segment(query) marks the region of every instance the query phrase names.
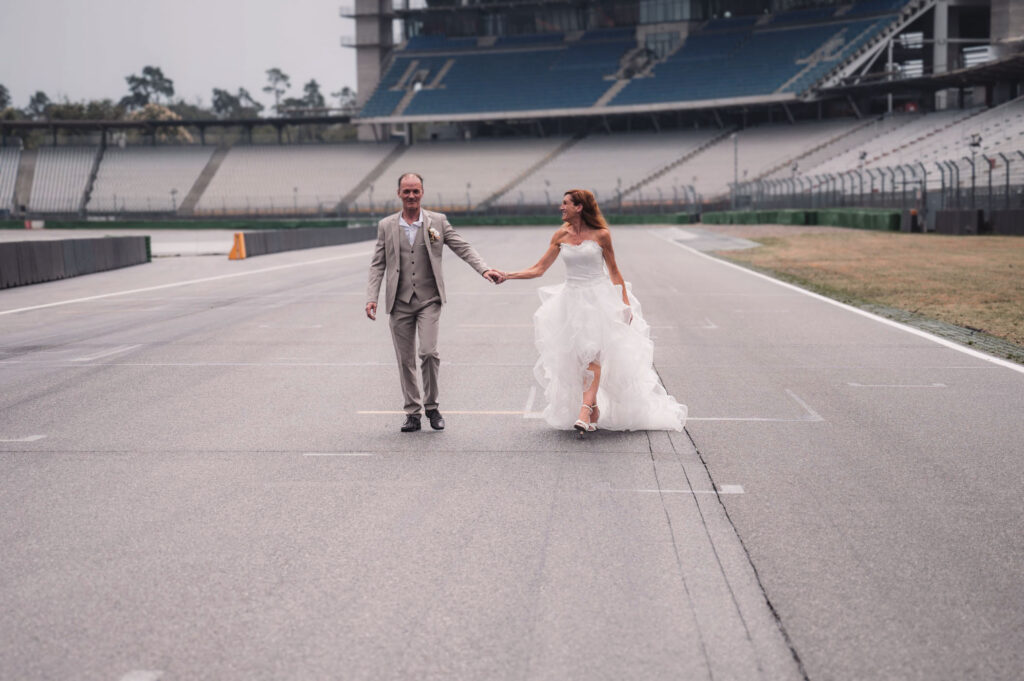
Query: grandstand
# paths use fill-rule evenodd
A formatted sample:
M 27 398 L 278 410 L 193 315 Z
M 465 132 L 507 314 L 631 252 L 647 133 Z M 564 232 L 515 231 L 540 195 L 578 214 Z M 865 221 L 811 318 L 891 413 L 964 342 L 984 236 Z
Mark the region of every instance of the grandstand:
M 700 213 L 703 207 L 754 200 L 770 187 L 779 201 L 801 201 L 796 193 L 829 187 L 828 201 L 847 201 L 842 192 L 872 192 L 858 201 L 905 206 L 909 185 L 957 197 L 1002 180 L 1000 197 L 1024 203 L 1024 55 L 1013 51 L 1024 28 L 1002 18 L 1001 1 L 865 0 L 858 2 L 783 0 L 719 0 L 718 11 L 734 8 L 733 16 L 710 16 L 707 3 L 518 1 L 510 4 L 485 1 L 464 8 L 430 2 L 394 10 L 405 26 L 404 39 L 392 46 L 377 34 L 370 80 L 359 83 L 363 107 L 355 119 L 362 141 L 340 144 L 237 144 L 222 147 L 154 145 L 119 148 L 104 135 L 96 146 L 0 147 L 0 210 L 35 215 L 210 217 L 249 215 L 370 217 L 398 209 L 394 179 L 405 170 L 425 176 L 428 206 L 454 213 L 548 213 L 567 187 L 591 188 L 608 211 Z M 392 20 L 384 0 L 355 0 L 357 16 Z M 961 60 L 982 41 L 990 42 L 991 62 L 967 67 Z M 205 128 L 218 122 L 197 121 L 200 141 Z M 922 62 L 912 78 L 905 63 Z M 789 199 L 777 196 L 779 186 L 792 193 Z M 671 14 L 687 4 L 689 16 Z
M 408 147 L 400 160 L 400 167 L 413 169 L 425 178 L 425 190 L 429 195 L 431 204 L 442 210 L 467 211 L 486 201 L 525 174 L 535 172 L 539 165 L 563 150 L 570 140 L 563 137 L 538 138 L 427 142 Z M 348 206 L 351 212 L 390 212 L 399 209 L 396 178 L 389 175 L 380 179 L 373 187 L 368 187 Z
M 394 144 L 352 144 L 336 145 L 236 146 L 227 153 L 195 208 L 195 214 L 224 215 L 256 213 L 289 214 L 332 214 L 349 193 L 375 168 L 386 160 L 395 150 Z
M 710 129 L 658 132 L 646 131 L 629 134 L 611 134 L 599 132 L 579 140 L 545 165 L 508 188 L 495 202 L 498 206 L 550 206 L 558 201 L 559 192 L 572 188 L 589 188 L 603 202 L 620 201 L 623 194 L 644 179 L 666 170 L 710 143 L 723 134 L 722 130 Z M 675 197 L 686 191 L 687 182 L 675 188 Z
M 32 188 L 28 204 L 29 211 L 35 213 L 78 213 L 82 208 L 87 184 L 95 167 L 99 151 L 95 148 L 85 147 L 45 147 L 40 149 L 36 161 Z
M 171 147 L 167 148 L 139 147 L 125 149 L 109 148 L 104 153 L 86 209 L 94 213 L 145 212 L 174 212 L 209 161 L 214 149 L 207 147 Z
M 20 157 L 20 149 L 11 147 L 0 147 L 0 214 L 11 213 L 14 209 L 14 191 Z
M 900 28 L 921 0 L 874 0 L 866 3 L 784 12 L 757 17 L 716 19 L 694 25 L 678 35 L 679 42 L 663 57 L 651 60 L 637 71 L 626 68 L 627 61 L 645 48 L 637 42 L 635 27 L 590 29 L 585 31 L 497 37 L 493 39 L 416 35 L 397 48 L 385 73 L 364 105 L 361 116 L 369 124 L 445 120 L 478 120 L 483 116 L 564 112 L 612 114 L 637 111 L 641 107 L 651 111 L 753 102 L 797 102 L 801 96 L 867 47 Z

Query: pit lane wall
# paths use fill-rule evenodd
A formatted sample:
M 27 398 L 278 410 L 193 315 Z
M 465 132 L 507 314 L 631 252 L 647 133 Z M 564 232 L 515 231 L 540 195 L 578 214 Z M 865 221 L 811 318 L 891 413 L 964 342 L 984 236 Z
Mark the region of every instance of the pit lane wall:
M 38 240 L 0 243 L 0 289 L 39 283 L 151 262 L 150 239 L 147 235 L 82 239 Z

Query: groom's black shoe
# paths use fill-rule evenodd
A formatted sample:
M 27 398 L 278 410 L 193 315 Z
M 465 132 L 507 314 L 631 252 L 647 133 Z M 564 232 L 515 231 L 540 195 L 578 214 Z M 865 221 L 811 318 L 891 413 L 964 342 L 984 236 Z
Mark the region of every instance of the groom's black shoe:
M 432 409 L 425 412 L 430 422 L 431 428 L 435 430 L 443 430 L 445 427 L 445 423 L 443 418 L 438 409 Z
M 401 427 L 401 432 L 412 432 L 421 430 L 421 416 L 418 414 L 407 414 L 406 421 Z

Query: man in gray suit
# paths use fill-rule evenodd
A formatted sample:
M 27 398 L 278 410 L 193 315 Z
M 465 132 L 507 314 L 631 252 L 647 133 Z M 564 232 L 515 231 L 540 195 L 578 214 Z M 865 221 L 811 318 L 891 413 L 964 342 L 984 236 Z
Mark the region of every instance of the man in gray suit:
M 457 233 L 443 214 L 421 209 L 423 178 L 415 173 L 406 173 L 399 178 L 398 193 L 403 207 L 401 212 L 382 219 L 378 225 L 378 236 L 370 268 L 365 311 L 370 320 L 376 320 L 380 284 L 386 273 L 385 308 L 390 316 L 390 326 L 398 363 L 406 417 L 402 432 L 420 431 L 421 412 L 424 408 L 433 430 L 443 430 L 445 421 L 438 409 L 438 374 L 440 361 L 437 349 L 438 329 L 441 307 L 446 301 L 442 266 L 442 253 L 444 244 L 493 284 L 502 283 L 501 273 L 487 267 L 475 250 Z M 416 344 L 419 335 L 419 354 L 423 384 L 422 397 L 416 374 Z

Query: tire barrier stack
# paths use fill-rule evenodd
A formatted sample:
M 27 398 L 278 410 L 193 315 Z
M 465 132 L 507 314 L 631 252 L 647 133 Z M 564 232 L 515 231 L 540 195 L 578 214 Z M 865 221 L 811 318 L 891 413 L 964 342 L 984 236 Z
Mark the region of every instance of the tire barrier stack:
M 151 262 L 150 240 L 149 236 L 128 236 L 85 239 L 42 240 L 0 243 L 0 289 L 51 281 Z
M 340 245 L 375 239 L 377 235 L 377 226 L 368 227 L 306 228 L 252 232 L 240 232 L 235 234 L 234 245 L 228 257 L 233 260 L 287 251 Z

